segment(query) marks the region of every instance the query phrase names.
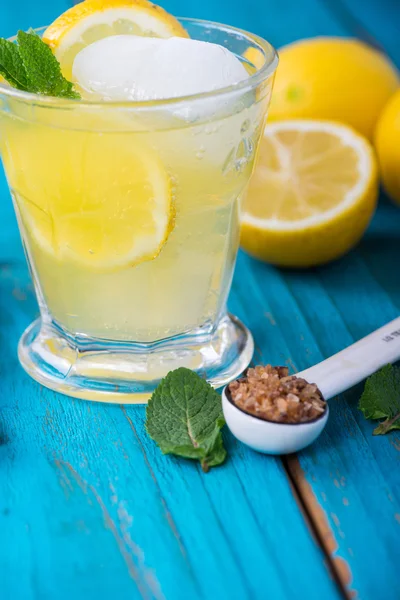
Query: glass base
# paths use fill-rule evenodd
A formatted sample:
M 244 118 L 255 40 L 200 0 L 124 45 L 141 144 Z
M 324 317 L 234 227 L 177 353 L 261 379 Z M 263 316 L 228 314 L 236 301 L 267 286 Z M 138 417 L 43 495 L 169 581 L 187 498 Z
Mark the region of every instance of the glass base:
M 146 403 L 162 378 L 170 371 L 180 367 L 190 368 L 205 378 L 216 388 L 223 386 L 239 376 L 249 366 L 254 350 L 254 343 L 250 331 L 234 316 L 225 315 L 213 334 L 188 334 L 151 344 L 120 343 L 83 337 L 71 337 L 53 324 L 46 324 L 39 319 L 30 325 L 20 339 L 18 350 L 19 359 L 23 367 L 32 378 L 45 386 L 63 394 L 87 400 L 120 403 Z

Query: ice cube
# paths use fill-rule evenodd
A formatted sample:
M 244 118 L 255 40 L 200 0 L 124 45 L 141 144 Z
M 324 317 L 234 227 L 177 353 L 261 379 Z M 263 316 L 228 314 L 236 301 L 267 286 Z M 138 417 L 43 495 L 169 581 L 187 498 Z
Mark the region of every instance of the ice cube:
M 166 39 L 141 37 L 130 35 L 120 35 L 105 38 L 90 45 L 79 52 L 74 61 L 73 70 L 74 79 L 86 93 L 95 95 L 105 100 L 123 101 L 127 100 L 136 101 L 165 99 L 211 91 L 240 82 L 248 77 L 246 69 L 235 55 L 220 45 L 196 40 L 174 37 Z

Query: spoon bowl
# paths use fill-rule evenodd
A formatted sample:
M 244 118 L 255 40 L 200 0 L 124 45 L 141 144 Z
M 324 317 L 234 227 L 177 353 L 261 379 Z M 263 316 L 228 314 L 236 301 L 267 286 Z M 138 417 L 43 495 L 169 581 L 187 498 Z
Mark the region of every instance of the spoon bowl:
M 325 400 L 329 400 L 358 383 L 385 365 L 400 360 L 400 316 L 352 345 L 331 357 L 297 374 L 297 376 L 317 385 Z M 268 421 L 244 412 L 233 403 L 227 386 L 222 393 L 222 406 L 226 422 L 235 437 L 258 452 L 278 455 L 296 452 L 306 447 L 316 440 L 326 425 L 329 414 L 329 408 L 327 403 L 325 412 L 315 419 L 307 422 L 290 424 Z
M 256 451 L 267 454 L 276 455 L 288 454 L 300 451 L 315 441 L 325 427 L 329 414 L 328 404 L 324 413 L 312 421 L 301 423 L 283 423 L 268 421 L 259 417 L 251 415 L 236 406 L 230 396 L 229 389 L 225 387 L 222 393 L 222 406 L 225 419 L 229 428 L 236 438 Z

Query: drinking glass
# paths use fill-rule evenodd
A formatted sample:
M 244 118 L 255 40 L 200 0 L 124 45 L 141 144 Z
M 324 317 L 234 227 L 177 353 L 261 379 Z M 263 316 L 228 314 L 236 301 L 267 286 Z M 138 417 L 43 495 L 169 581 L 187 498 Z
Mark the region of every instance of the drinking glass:
M 181 19 L 191 38 L 219 44 L 236 54 L 250 74 L 247 80 L 215 91 L 169 100 L 133 102 L 74 101 L 31 94 L 0 84 L 1 153 L 40 309 L 40 318 L 30 325 L 19 342 L 19 360 L 26 371 L 43 385 L 70 396 L 112 402 L 145 402 L 165 374 L 178 367 L 191 368 L 218 388 L 239 375 L 248 366 L 254 349 L 250 331 L 236 318 L 227 313 L 226 306 L 238 248 L 240 203 L 251 175 L 270 100 L 277 55 L 269 43 L 252 34 L 227 26 L 204 21 Z M 159 235 L 159 245 L 148 244 Z

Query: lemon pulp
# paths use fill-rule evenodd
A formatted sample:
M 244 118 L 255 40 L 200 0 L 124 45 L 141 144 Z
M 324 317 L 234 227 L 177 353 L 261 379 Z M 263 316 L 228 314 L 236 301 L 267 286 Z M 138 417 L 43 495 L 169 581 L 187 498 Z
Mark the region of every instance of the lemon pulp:
M 242 246 L 257 258 L 285 266 L 308 266 L 323 263 L 342 254 L 358 241 L 370 219 L 376 204 L 377 192 L 377 176 L 376 161 L 370 144 L 352 129 L 332 122 L 295 120 L 278 122 L 267 125 L 261 145 L 257 167 L 250 184 L 242 215 Z
M 173 213 L 170 178 L 158 156 L 143 144 L 137 146 L 125 136 L 116 137 L 109 133 L 63 131 L 59 138 L 51 128 L 37 126 L 36 128 L 13 128 L 4 158 L 11 179 L 18 194 L 20 214 L 27 230 L 44 251 L 61 261 L 66 260 L 91 269 L 107 270 L 134 265 L 157 256 L 166 240 L 172 227 Z M 36 145 L 38 153 L 31 152 Z
M 158 37 L 169 37 L 173 36 L 188 37 L 187 32 L 174 17 L 158 6 L 146 0 L 85 0 L 66 11 L 48 27 L 43 36 L 43 40 L 50 46 L 61 65 L 62 70 L 66 78 L 72 80 L 72 68 L 75 57 L 79 51 L 88 45 L 105 37 L 122 34 L 128 34 Z

